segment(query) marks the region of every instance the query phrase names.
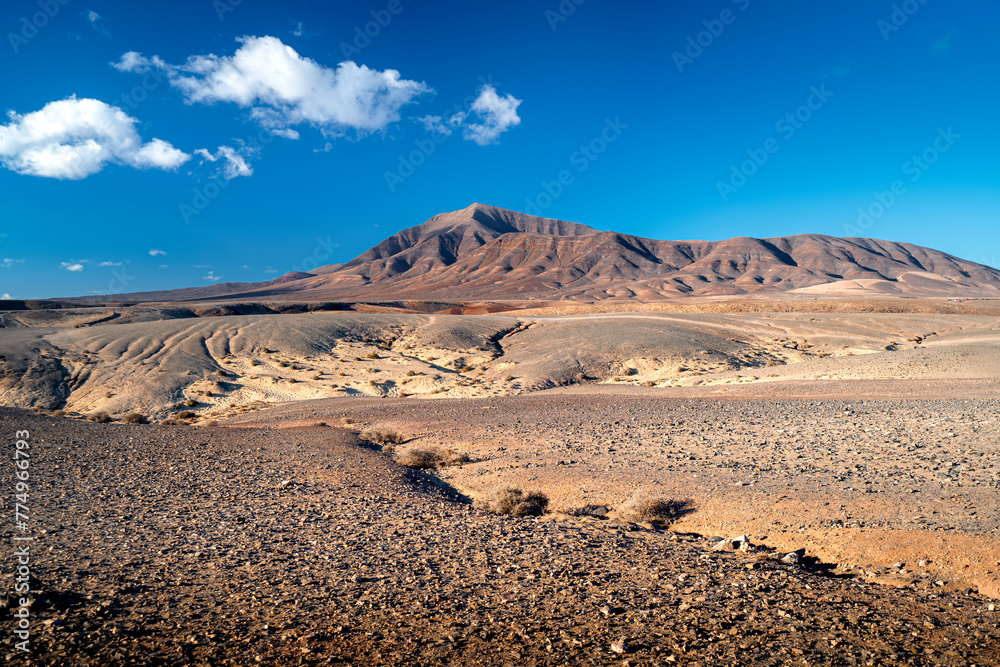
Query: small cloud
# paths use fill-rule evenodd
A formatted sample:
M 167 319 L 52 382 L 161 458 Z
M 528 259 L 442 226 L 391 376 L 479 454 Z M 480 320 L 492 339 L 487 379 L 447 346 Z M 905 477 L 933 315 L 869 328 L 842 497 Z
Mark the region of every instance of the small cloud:
M 122 266 L 122 262 L 103 261 L 97 266 L 102 267 L 115 267 Z
M 298 21 L 294 22 L 295 26 L 291 33 L 293 35 L 297 37 L 308 39 L 319 33 L 316 33 L 307 31 L 304 27 L 304 22 Z
M 157 249 L 152 249 L 148 251 L 149 255 L 154 257 L 164 255 L 168 254 L 164 251 Z
M 245 270 L 250 270 L 250 267 L 246 265 L 242 265 L 242 268 Z
M 105 25 L 105 19 L 95 11 L 89 9 L 81 13 L 96 31 L 106 36 L 110 36 L 110 32 Z
M 159 269 L 167 269 L 168 267 L 168 265 L 166 264 L 162 264 L 157 267 Z
M 203 276 L 203 280 L 211 282 L 215 282 L 221 279 L 222 276 L 216 276 L 213 271 L 209 271 L 207 275 Z
M 192 265 L 192 268 L 201 269 L 210 269 L 212 265 Z
M 948 55 L 951 50 L 951 42 L 955 32 L 955 30 L 951 29 L 941 38 L 933 43 L 932 48 L 933 53 L 940 55 Z
M 5 268 L 10 268 L 13 264 L 18 263 L 24 263 L 26 259 L 3 258 L 0 262 L 0 267 Z
M 267 274 L 277 273 L 277 270 L 272 268 L 273 267 L 269 267 L 263 271 L 266 275 Z
M 314 153 L 323 152 L 328 152 L 333 149 L 332 148 L 332 144 L 330 142 L 326 142 L 323 148 L 322 149 L 314 148 L 313 151 Z
M 299 132 L 293 129 L 289 128 L 278 128 L 271 130 L 272 135 L 278 136 L 293 140 L 298 140 L 300 136 Z
M 10 294 L 5 292 L 0 297 L 0 299 L 7 300 L 13 299 L 13 298 Z
M 83 271 L 84 267 L 82 263 L 76 262 L 60 262 L 61 267 L 70 272 L 78 272 Z
M 499 96 L 495 88 L 490 85 L 484 85 L 479 95 L 472 105 L 471 109 L 478 117 L 481 122 L 470 124 L 465 128 L 463 137 L 481 146 L 495 143 L 500 134 L 521 122 L 517 109 L 523 100 L 518 100 L 509 94 L 503 97 Z
M 434 132 L 449 136 L 452 134 L 452 129 L 448 124 L 456 125 L 460 122 L 461 118 L 465 114 L 455 114 L 447 125 L 443 120 L 441 116 L 425 116 L 416 120 L 422 123 L 428 132 Z
M 217 151 L 214 155 L 206 149 L 198 149 L 193 152 L 203 158 L 202 163 L 206 161 L 213 162 L 223 160 L 224 162 L 214 176 L 221 176 L 228 181 L 241 176 L 248 177 L 253 174 L 253 169 L 247 163 L 243 156 L 234 149 L 228 146 L 219 146 Z

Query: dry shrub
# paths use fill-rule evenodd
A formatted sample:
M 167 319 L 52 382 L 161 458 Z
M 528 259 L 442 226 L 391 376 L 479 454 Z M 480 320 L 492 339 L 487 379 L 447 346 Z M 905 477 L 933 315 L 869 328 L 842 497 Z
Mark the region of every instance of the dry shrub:
M 618 513 L 620 517 L 627 520 L 649 522 L 657 521 L 666 522 L 671 522 L 690 512 L 693 508 L 693 502 L 689 500 L 676 500 L 654 495 L 647 491 L 638 490 L 629 499 L 618 508 Z
M 192 419 L 197 416 L 195 412 L 191 411 L 181 411 L 175 416 L 179 419 Z
M 91 414 L 87 417 L 87 421 L 98 423 L 108 423 L 112 421 L 111 417 L 105 412 L 96 412 Z
M 131 412 L 124 416 L 121 421 L 128 424 L 149 424 L 148 418 L 144 415 L 140 413 L 136 412 Z
M 367 354 L 365 358 L 371 360 L 380 359 L 380 356 L 377 352 L 373 351 Z
M 460 374 L 461 373 L 466 373 L 470 372 L 474 370 L 474 367 L 470 365 L 465 365 L 459 369 Z
M 546 511 L 549 501 L 547 497 L 540 492 L 536 491 L 526 493 L 517 487 L 503 487 L 497 491 L 492 499 L 486 500 L 477 500 L 474 505 L 477 509 L 482 509 L 493 513 L 513 516 L 515 517 L 540 516 Z
M 397 459 L 400 463 L 409 467 L 424 469 L 437 469 L 467 463 L 473 460 L 466 454 L 457 452 L 451 448 L 444 450 L 433 448 L 418 448 L 403 452 Z
M 441 458 L 440 454 L 437 450 L 429 449 L 411 449 L 404 452 L 399 456 L 398 461 L 403 465 L 414 468 L 423 469 L 435 469 L 441 464 Z
M 389 430 L 382 430 L 374 429 L 362 432 L 359 437 L 363 440 L 383 445 L 388 444 L 398 444 L 404 442 L 403 437 L 395 431 Z
M 185 407 L 195 407 L 198 403 L 196 400 L 192 399 L 187 399 L 187 400 L 183 402 Z

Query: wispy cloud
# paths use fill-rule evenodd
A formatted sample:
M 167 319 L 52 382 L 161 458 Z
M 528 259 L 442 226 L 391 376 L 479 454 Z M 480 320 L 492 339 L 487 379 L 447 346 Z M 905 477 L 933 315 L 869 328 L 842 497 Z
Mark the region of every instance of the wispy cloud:
M 168 254 L 166 252 L 158 249 L 150 249 L 148 252 L 149 255 L 154 257 L 164 255 Z
M 220 146 L 214 155 L 206 149 L 197 149 L 194 153 L 203 158 L 202 162 L 207 161 L 211 162 L 222 161 L 222 164 L 215 175 L 220 175 L 228 181 L 241 176 L 248 177 L 253 174 L 253 169 L 248 164 L 242 155 L 233 148 L 228 146 Z
M 95 99 L 73 97 L 48 103 L 41 110 L 22 115 L 8 111 L 9 124 L 0 125 L 0 163 L 15 173 L 60 179 L 78 180 L 99 172 L 110 162 L 141 169 L 173 170 L 192 157 L 157 138 L 143 144 L 135 128 L 137 121 L 118 108 Z
M 312 125 L 327 134 L 338 136 L 352 130 L 359 134 L 381 131 L 400 119 L 400 109 L 431 89 L 425 83 L 403 79 L 398 71 L 390 69 L 381 71 L 346 60 L 332 69 L 302 56 L 274 36 L 238 38 L 241 45 L 231 57 L 212 54 L 190 56 L 183 65 L 169 65 L 157 56 L 147 58 L 136 52 L 125 53 L 119 62 L 111 64 L 118 70 L 141 72 L 154 68 L 164 71 L 173 87 L 181 91 L 188 103 L 214 104 L 220 102 L 231 102 L 250 109 L 250 116 L 264 127 L 278 131 L 300 124 Z
M 80 272 L 84 270 L 83 264 L 78 262 L 61 262 L 59 265 L 67 271 L 72 272 Z
M 203 280 L 211 282 L 215 282 L 220 280 L 222 276 L 216 276 L 213 271 L 209 271 L 207 275 L 203 276 Z
M 98 14 L 96 11 L 89 9 L 81 13 L 95 30 L 103 35 L 110 36 L 110 32 L 105 24 L 105 18 Z
M 511 95 L 500 96 L 492 85 L 486 84 L 482 89 L 468 111 L 460 111 L 447 118 L 440 116 L 432 115 L 416 118 L 418 122 L 422 123 L 427 131 L 449 136 L 456 130 L 462 129 L 464 138 L 483 146 L 494 143 L 504 131 L 522 122 L 516 110 L 522 102 Z
M 0 267 L 5 268 L 9 268 L 18 263 L 24 263 L 26 259 L 3 258 L 0 262 Z
M 123 265 L 123 262 L 103 261 L 98 264 L 99 267 L 118 267 Z

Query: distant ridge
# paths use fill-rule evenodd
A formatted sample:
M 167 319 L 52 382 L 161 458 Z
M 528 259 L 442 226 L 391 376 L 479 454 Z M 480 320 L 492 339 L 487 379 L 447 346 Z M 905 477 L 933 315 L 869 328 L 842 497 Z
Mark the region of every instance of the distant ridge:
M 321 267 L 309 273 L 291 273 L 265 283 L 233 283 L 194 288 L 115 296 L 122 302 L 217 300 L 221 298 L 315 301 L 394 301 L 398 300 L 475 301 L 573 300 L 588 301 L 636 299 L 649 302 L 688 296 L 700 297 L 798 295 L 1000 296 L 1000 270 L 912 244 L 864 238 L 842 238 L 813 234 L 761 239 L 740 237 L 719 241 L 663 241 L 595 229 L 581 224 L 533 216 L 475 202 L 464 209 L 434 216 L 422 224 L 402 230 L 344 264 Z

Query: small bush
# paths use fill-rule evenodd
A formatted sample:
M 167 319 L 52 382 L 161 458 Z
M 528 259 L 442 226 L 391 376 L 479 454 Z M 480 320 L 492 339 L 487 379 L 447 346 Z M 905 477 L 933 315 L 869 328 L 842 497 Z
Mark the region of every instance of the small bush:
M 149 424 L 148 418 L 140 413 L 136 412 L 131 412 L 124 416 L 121 421 L 128 424 Z
M 248 363 L 249 365 L 253 367 L 259 365 L 259 362 L 255 360 L 251 359 Z
M 368 353 L 365 357 L 366 359 L 370 359 L 372 360 L 381 358 L 379 354 L 377 352 L 373 351 Z
M 368 430 L 361 433 L 359 436 L 362 440 L 384 445 L 390 443 L 395 444 L 399 444 L 404 442 L 403 437 L 395 431 L 387 430 Z
M 689 513 L 693 508 L 693 502 L 689 500 L 675 500 L 653 495 L 648 492 L 639 490 L 635 492 L 618 510 L 619 516 L 627 520 L 649 522 L 658 521 L 671 522 Z
M 406 374 L 407 377 L 413 377 L 418 375 L 418 372 L 413 370 L 409 370 Z
M 403 465 L 414 468 L 423 469 L 436 469 L 441 463 L 441 456 L 437 450 L 427 449 L 411 449 L 404 452 L 399 456 L 398 461 Z
M 326 427 L 329 425 L 325 422 L 321 421 L 316 423 L 312 426 L 317 427 Z
M 191 411 L 181 411 L 175 416 L 179 419 L 192 419 L 197 416 L 195 412 Z
M 283 368 L 287 367 L 288 365 L 287 363 L 280 361 L 278 362 L 277 362 L 276 366 Z
M 112 421 L 111 417 L 105 412 L 98 412 L 90 414 L 87 418 L 87 421 L 98 423 L 108 423 Z
M 221 377 L 226 377 L 227 373 L 223 370 L 219 370 L 215 371 L 214 375 Z
M 395 452 L 396 446 L 390 443 L 391 444 L 386 444 L 382 446 L 382 452 L 386 454 L 392 454 Z
M 540 516 L 546 511 L 549 501 L 543 493 L 536 491 L 526 493 L 519 488 L 513 487 L 505 487 L 496 492 L 492 499 L 484 501 L 476 500 L 475 507 L 497 514 L 508 515 L 516 517 Z
M 459 369 L 460 374 L 461 373 L 466 373 L 470 372 L 474 370 L 474 367 L 470 365 L 466 365 Z
M 184 403 L 185 408 L 186 407 L 193 407 L 197 405 L 198 403 L 196 400 L 192 399 L 187 399 Z

